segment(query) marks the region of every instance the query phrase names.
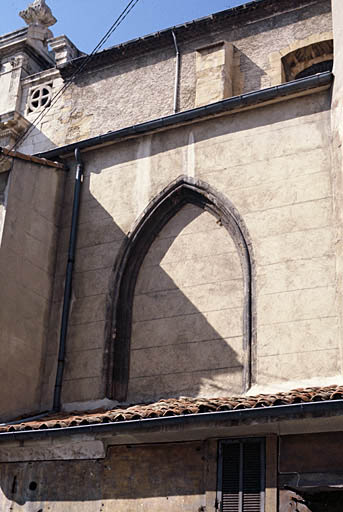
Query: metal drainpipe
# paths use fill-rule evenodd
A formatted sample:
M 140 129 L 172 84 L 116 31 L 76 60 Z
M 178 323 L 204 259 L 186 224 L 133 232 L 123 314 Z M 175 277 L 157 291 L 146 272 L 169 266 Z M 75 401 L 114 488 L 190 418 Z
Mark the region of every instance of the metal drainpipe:
M 80 196 L 83 179 L 83 165 L 79 148 L 75 148 L 75 157 L 77 164 L 75 178 L 73 206 L 69 244 L 65 283 L 63 308 L 61 324 L 58 360 L 56 379 L 54 392 L 53 411 L 56 412 L 60 410 L 61 404 L 61 396 L 65 357 L 67 333 L 71 299 L 72 285 L 72 279 L 75 256 L 80 201 Z
M 177 42 L 176 36 L 174 31 L 172 31 L 172 35 L 173 37 L 176 55 L 176 61 L 175 76 L 174 97 L 174 113 L 177 113 L 177 107 L 178 97 L 179 85 L 180 65 L 180 53 Z

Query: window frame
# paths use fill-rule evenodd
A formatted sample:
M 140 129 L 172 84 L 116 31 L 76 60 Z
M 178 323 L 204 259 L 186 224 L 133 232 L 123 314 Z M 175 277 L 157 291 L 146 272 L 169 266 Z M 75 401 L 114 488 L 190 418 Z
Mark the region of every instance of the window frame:
M 128 392 L 133 299 L 136 282 L 142 262 L 151 245 L 160 231 L 175 214 L 186 204 L 193 204 L 212 214 L 226 229 L 236 245 L 243 271 L 244 287 L 243 322 L 243 345 L 245 352 L 243 376 L 244 390 L 246 391 L 250 388 L 255 376 L 256 324 L 255 278 L 256 272 L 251 239 L 243 219 L 228 198 L 211 187 L 205 182 L 181 175 L 158 194 L 149 204 L 137 220 L 130 233 L 124 240 L 116 258 L 111 278 L 111 288 L 108 299 L 110 310 L 110 316 L 106 325 L 106 352 L 109 356 L 106 360 L 107 387 L 105 396 L 119 402 L 126 402 Z
M 244 444 L 260 442 L 261 457 L 260 478 L 262 492 L 261 495 L 260 512 L 265 512 L 266 494 L 266 439 L 263 437 L 247 437 L 241 438 L 224 439 L 219 441 L 218 446 L 217 482 L 216 501 L 216 510 L 222 512 L 222 503 L 223 471 L 223 446 L 228 445 L 239 444 L 240 448 L 240 459 L 239 466 L 240 476 L 239 480 L 240 484 L 239 495 L 239 512 L 244 512 L 243 505 L 243 492 L 242 488 L 243 480 L 243 465 L 242 461 L 243 447 Z
M 300 46 L 292 51 L 282 56 L 281 60 L 283 77 L 285 82 L 296 80 L 301 78 L 297 78 L 300 73 L 302 73 L 313 66 L 321 63 L 334 60 L 334 52 L 333 39 L 322 39 L 303 46 Z
M 29 89 L 27 98 L 26 115 L 35 114 L 33 113 L 39 112 L 50 106 L 53 94 L 53 81 L 48 81 L 50 82 L 45 82 L 34 86 Z M 38 97 L 34 98 L 35 93 L 38 93 Z M 33 102 L 37 102 L 37 106 L 33 105 Z M 48 92 L 44 92 L 45 89 Z

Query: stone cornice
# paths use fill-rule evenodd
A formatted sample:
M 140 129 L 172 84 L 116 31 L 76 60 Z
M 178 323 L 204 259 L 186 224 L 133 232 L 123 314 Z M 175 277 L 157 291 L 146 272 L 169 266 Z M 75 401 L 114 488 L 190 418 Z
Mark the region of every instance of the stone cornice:
M 0 115 L 0 138 L 10 136 L 17 140 L 32 124 L 26 119 L 17 111 L 14 111 Z
M 27 120 L 19 113 L 15 111 L 13 111 L 0 115 L 0 146 L 4 146 L 13 145 L 26 130 L 28 130 L 31 125 L 31 123 Z M 11 167 L 12 163 L 12 159 L 0 154 L 0 172 L 4 172 L 8 171 Z
M 44 70 L 54 67 L 55 63 L 48 54 L 48 52 L 43 50 L 35 45 L 32 36 L 32 32 L 33 28 L 28 27 L 0 37 L 0 60 L 10 58 L 17 55 L 20 53 L 25 53 L 36 62 Z

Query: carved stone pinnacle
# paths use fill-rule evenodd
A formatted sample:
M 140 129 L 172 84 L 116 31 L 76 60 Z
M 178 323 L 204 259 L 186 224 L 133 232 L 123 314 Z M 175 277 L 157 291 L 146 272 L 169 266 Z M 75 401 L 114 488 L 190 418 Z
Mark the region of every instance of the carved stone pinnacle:
M 57 20 L 52 14 L 51 9 L 46 5 L 45 0 L 34 0 L 34 2 L 28 6 L 26 10 L 21 11 L 19 14 L 29 26 L 34 25 L 39 25 L 43 26 L 47 28 L 55 24 Z

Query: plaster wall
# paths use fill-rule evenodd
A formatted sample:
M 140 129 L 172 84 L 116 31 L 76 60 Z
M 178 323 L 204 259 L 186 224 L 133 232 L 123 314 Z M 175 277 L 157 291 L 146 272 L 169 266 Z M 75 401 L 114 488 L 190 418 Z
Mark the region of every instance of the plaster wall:
M 293 8 L 280 14 L 273 13 L 265 19 L 254 19 L 247 22 L 241 17 L 239 22 L 214 23 L 204 36 L 190 30 L 178 40 L 181 54 L 178 105 L 178 111 L 186 110 L 230 96 L 261 89 L 281 82 L 281 65 L 282 51 L 292 43 L 303 41 L 311 37 L 320 39 L 332 31 L 331 5 L 329 0 L 319 1 L 309 1 L 309 5 Z M 172 114 L 174 103 L 175 55 L 173 40 L 170 36 L 170 44 L 166 43 L 158 50 L 139 53 L 126 57 L 121 55 L 93 70 L 83 72 L 40 120 L 34 134 L 21 144 L 21 151 L 28 153 L 35 153 L 142 122 Z M 225 40 L 232 52 L 224 67 L 214 60 L 209 68 L 199 76 L 196 66 L 198 49 Z M 25 78 L 22 82 L 22 98 L 20 112 L 32 122 L 37 117 L 36 113 L 27 114 L 27 98 L 30 88 L 35 84 L 53 81 L 54 95 L 65 85 L 54 70 Z M 275 74 L 280 74 L 280 80 L 275 82 Z
M 83 189 L 74 284 L 74 299 L 71 313 L 63 396 L 63 403 L 97 399 L 105 397 L 106 369 L 109 348 L 105 342 L 106 323 L 109 317 L 112 268 L 122 243 L 147 205 L 160 191 L 181 174 L 204 181 L 231 201 L 243 219 L 249 233 L 254 263 L 254 308 L 255 330 L 252 341 L 253 380 L 262 390 L 273 384 L 277 388 L 290 382 L 339 376 L 341 371 L 340 332 L 337 302 L 338 297 L 335 238 L 337 221 L 333 210 L 330 140 L 330 93 L 323 92 L 151 135 L 120 143 L 85 153 L 86 174 Z M 50 403 L 55 371 L 64 274 L 71 208 L 73 178 L 72 173 L 67 182 L 55 282 L 54 303 L 49 331 L 49 342 L 45 370 L 43 404 Z M 208 267 L 219 264 L 219 254 L 226 242 L 214 239 L 216 231 L 209 227 L 208 239 L 192 243 L 184 250 L 193 255 L 199 244 L 207 250 L 217 244 L 215 257 L 208 252 Z M 202 309 L 190 299 L 190 304 L 214 331 L 218 326 L 207 305 L 217 301 L 213 293 L 208 293 L 208 302 Z M 203 388 L 199 376 L 199 395 L 228 395 L 236 390 L 233 385 Z M 190 279 L 197 274 L 196 256 L 192 268 L 184 272 L 185 278 Z M 224 314 L 225 305 L 218 300 L 217 315 Z M 160 386 L 160 397 L 169 393 L 168 386 Z M 188 295 L 182 282 L 177 285 L 181 295 Z M 171 326 L 171 340 L 180 325 Z M 236 346 L 230 345 L 236 358 L 240 357 Z M 223 262 L 220 275 L 226 272 L 227 265 Z M 146 341 L 147 348 L 151 340 L 148 330 Z M 157 277 L 152 280 L 155 286 L 161 280 Z M 192 338 L 193 325 L 188 329 Z
M 61 207 L 63 172 L 46 167 L 15 160 L 11 169 L 8 191 L 8 199 L 0 249 L 0 326 L 0 416 L 2 421 L 17 415 L 40 410 L 40 391 L 42 363 L 45 351 L 45 345 L 49 316 L 54 271 L 57 227 Z

